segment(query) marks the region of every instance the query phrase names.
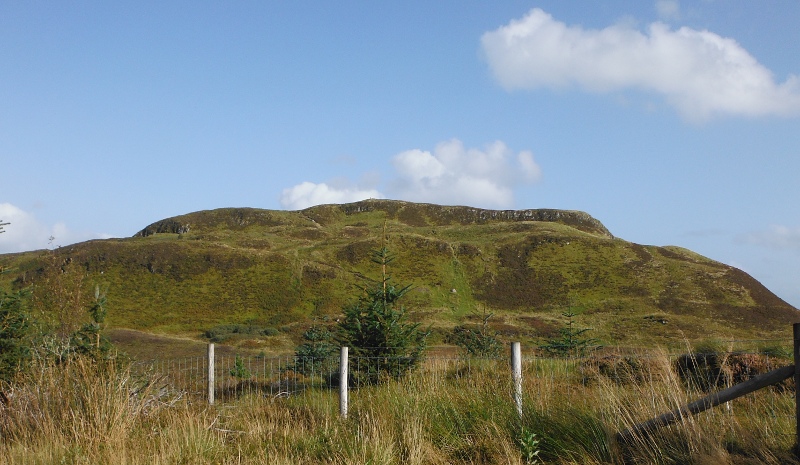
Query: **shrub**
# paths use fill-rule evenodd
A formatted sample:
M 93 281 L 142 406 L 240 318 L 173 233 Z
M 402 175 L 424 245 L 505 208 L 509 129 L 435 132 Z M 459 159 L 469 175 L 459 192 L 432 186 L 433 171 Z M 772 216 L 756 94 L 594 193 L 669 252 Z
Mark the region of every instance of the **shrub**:
M 267 336 L 275 336 L 280 332 L 275 328 L 249 324 L 225 324 L 219 325 L 207 330 L 203 334 L 210 342 L 221 343 L 234 339 L 238 339 L 250 337 Z
M 95 286 L 94 303 L 89 307 L 88 312 L 91 318 L 91 322 L 85 324 L 71 335 L 70 339 L 72 350 L 76 353 L 89 356 L 96 359 L 107 357 L 111 351 L 112 345 L 110 341 L 102 332 L 105 327 L 105 319 L 107 311 L 105 307 L 106 301 L 105 293 L 101 294 L 99 286 Z
M 10 293 L 0 290 L 0 381 L 10 381 L 30 357 L 30 344 L 28 339 L 29 325 L 29 318 L 23 302 L 22 292 Z
M 246 380 L 252 377 L 252 374 L 245 364 L 244 360 L 238 355 L 236 354 L 233 368 L 230 371 L 230 375 L 235 378 L 241 380 Z
M 675 362 L 675 368 L 680 378 L 687 386 L 706 391 L 716 390 L 746 381 L 754 377 L 779 368 L 779 364 L 767 355 L 747 353 L 732 353 L 721 351 L 684 354 L 680 355 Z M 781 389 L 787 388 L 794 380 L 785 380 L 778 385 Z
M 650 357 L 638 355 L 607 354 L 603 355 L 593 355 L 582 361 L 580 366 L 584 377 L 584 382 L 589 382 L 601 378 L 607 379 L 618 385 L 641 384 L 651 379 L 658 371 L 657 362 Z

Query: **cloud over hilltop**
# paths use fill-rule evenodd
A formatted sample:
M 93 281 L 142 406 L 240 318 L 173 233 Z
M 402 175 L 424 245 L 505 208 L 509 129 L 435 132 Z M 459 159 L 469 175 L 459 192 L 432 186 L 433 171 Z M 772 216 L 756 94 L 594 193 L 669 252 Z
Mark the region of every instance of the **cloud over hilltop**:
M 507 208 L 513 206 L 513 186 L 536 181 L 541 177 L 541 170 L 530 151 L 523 151 L 515 154 L 501 140 L 490 144 L 483 149 L 467 149 L 457 138 L 438 144 L 432 152 L 417 149 L 405 151 L 395 156 L 392 161 L 398 178 L 389 186 L 393 196 L 404 200 L 448 204 L 462 204 L 495 208 Z
M 541 177 L 541 170 L 530 151 L 513 152 L 502 141 L 495 141 L 482 149 L 466 148 L 460 140 L 454 139 L 437 144 L 433 151 L 413 149 L 396 154 L 390 161 L 394 171 L 386 188 L 389 197 L 402 200 L 446 204 L 461 204 L 491 208 L 511 208 L 514 203 L 513 188 L 519 185 L 533 183 Z M 283 190 L 281 201 L 283 207 L 289 209 L 299 209 L 326 203 L 342 203 L 372 198 L 383 198 L 388 196 L 375 189 L 364 189 L 349 187 L 335 187 L 327 183 L 315 183 L 307 181 Z
M 506 90 L 576 87 L 589 92 L 606 93 L 634 89 L 658 93 L 683 116 L 690 121 L 701 122 L 721 115 L 758 116 L 772 115 L 791 116 L 800 114 L 800 78 L 793 74 L 782 83 L 776 83 L 771 71 L 762 65 L 734 40 L 704 30 L 700 31 L 685 27 L 675 30 L 660 22 L 651 23 L 644 33 L 626 24 L 616 24 L 600 30 L 586 29 L 580 26 L 568 26 L 537 7 L 526 15 L 482 36 L 481 42 L 484 55 L 495 78 Z M 661 6 L 662 14 L 669 14 L 671 5 L 668 1 Z

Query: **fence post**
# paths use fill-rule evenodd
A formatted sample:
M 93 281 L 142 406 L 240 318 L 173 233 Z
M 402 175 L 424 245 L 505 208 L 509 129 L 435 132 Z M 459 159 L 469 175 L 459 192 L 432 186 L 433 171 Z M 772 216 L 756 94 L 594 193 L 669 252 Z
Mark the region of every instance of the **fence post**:
M 208 357 L 207 355 L 208 363 L 207 368 L 208 378 L 207 393 L 208 401 L 209 405 L 213 405 L 215 400 L 215 381 L 214 377 L 215 371 L 214 367 L 215 363 L 214 356 L 214 344 L 209 342 L 207 350 Z
M 343 419 L 347 419 L 348 407 L 348 379 L 349 375 L 348 364 L 348 347 L 341 347 L 340 358 L 340 368 L 339 372 L 340 384 L 340 415 Z
M 512 342 L 511 347 L 511 359 L 512 373 L 514 385 L 514 399 L 518 415 L 522 419 L 523 412 L 522 407 L 522 367 L 521 346 L 520 342 Z
M 793 347 L 794 369 L 794 379 L 796 388 L 795 401 L 796 438 L 795 447 L 795 455 L 800 456 L 800 387 L 800 361 L 800 323 L 793 323 Z

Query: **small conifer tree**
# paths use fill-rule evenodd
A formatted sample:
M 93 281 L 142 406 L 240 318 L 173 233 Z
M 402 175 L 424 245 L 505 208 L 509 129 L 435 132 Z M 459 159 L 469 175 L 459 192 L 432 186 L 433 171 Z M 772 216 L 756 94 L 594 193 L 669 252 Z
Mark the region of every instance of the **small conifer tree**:
M 364 289 L 364 295 L 351 305 L 344 309 L 344 317 L 337 327 L 337 342 L 350 348 L 350 355 L 361 359 L 351 367 L 351 372 L 357 382 L 374 383 L 383 378 L 400 378 L 417 366 L 422 359 L 429 331 L 424 331 L 419 328 L 420 324 L 408 322 L 405 308 L 400 303 L 400 299 L 410 290 L 410 286 L 396 287 L 387 273 L 387 267 L 395 258 L 385 246 L 373 253 L 372 261 L 381 266 L 382 276 L 380 281 Z
M 106 358 L 111 350 L 112 346 L 109 340 L 102 332 L 105 326 L 105 319 L 107 311 L 105 307 L 106 302 L 106 298 L 105 294 L 100 292 L 99 286 L 95 286 L 94 301 L 90 306 L 88 310 L 91 321 L 83 325 L 76 331 L 72 334 L 70 344 L 75 353 L 90 356 L 96 359 Z
M 248 367 L 247 367 L 243 358 L 237 354 L 235 357 L 234 366 L 229 372 L 231 376 L 239 380 L 246 380 L 251 378 L 252 374 Z
M 594 338 L 588 338 L 583 335 L 592 329 L 588 328 L 576 328 L 574 324 L 574 318 L 577 314 L 571 311 L 561 313 L 568 321 L 559 331 L 559 336 L 548 340 L 545 344 L 541 345 L 540 348 L 550 355 L 558 357 L 584 357 L 588 352 L 600 349 L 599 340 Z
M 501 351 L 501 345 L 496 331 L 489 330 L 488 325 L 488 320 L 495 314 L 487 313 L 484 308 L 484 314 L 481 316 L 482 322 L 480 329 L 471 328 L 464 326 L 456 326 L 448 336 L 447 340 L 452 343 L 460 347 L 469 355 L 477 357 L 494 358 L 499 356 Z
M 323 325 L 315 324 L 303 333 L 303 343 L 298 346 L 295 351 L 295 360 L 294 371 L 305 374 L 320 373 L 331 368 L 331 359 L 336 351 L 336 347 L 333 341 L 334 335 Z

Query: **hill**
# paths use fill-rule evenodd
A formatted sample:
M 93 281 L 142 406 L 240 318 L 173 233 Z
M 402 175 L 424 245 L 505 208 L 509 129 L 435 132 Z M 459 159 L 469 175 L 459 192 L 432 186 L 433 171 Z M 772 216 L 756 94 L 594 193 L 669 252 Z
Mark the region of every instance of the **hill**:
M 508 338 L 535 341 L 554 335 L 564 323 L 563 312 L 570 310 L 578 314 L 577 323 L 608 345 L 650 345 L 712 337 L 727 339 L 786 337 L 800 313 L 741 270 L 714 261 L 680 247 L 639 245 L 614 237 L 600 222 L 583 212 L 546 209 L 504 211 L 381 200 L 368 200 L 349 204 L 318 206 L 299 211 L 277 211 L 246 208 L 230 208 L 198 212 L 157 221 L 130 238 L 88 241 L 52 251 L 0 255 L 0 265 L 13 271 L 0 276 L 0 286 L 22 288 L 44 282 L 49 264 L 80 271 L 86 292 L 98 285 L 108 292 L 109 326 L 165 335 L 199 338 L 203 334 L 239 333 L 246 347 L 269 351 L 290 350 L 298 334 L 313 321 L 333 322 L 366 281 L 380 274 L 370 259 L 370 251 L 381 247 L 385 229 L 389 248 L 398 257 L 389 270 L 395 282 L 414 285 L 405 302 L 412 318 L 432 327 L 439 340 L 453 326 L 476 321 L 476 313 L 493 312 L 492 326 Z

